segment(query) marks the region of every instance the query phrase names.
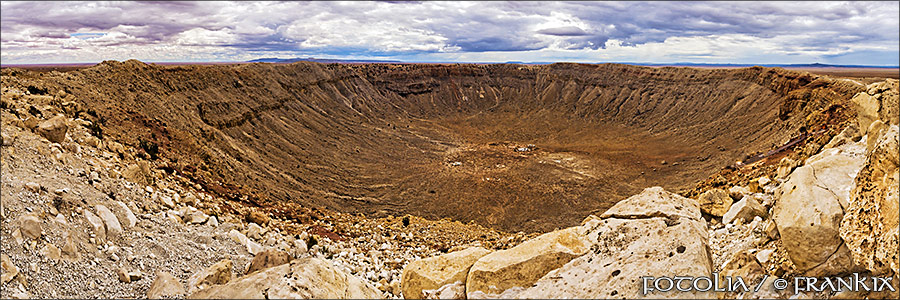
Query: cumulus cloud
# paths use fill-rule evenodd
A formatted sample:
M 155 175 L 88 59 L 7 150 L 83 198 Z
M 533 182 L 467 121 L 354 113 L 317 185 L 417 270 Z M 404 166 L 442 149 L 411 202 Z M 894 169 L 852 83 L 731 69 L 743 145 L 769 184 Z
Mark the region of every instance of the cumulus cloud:
M 385 58 L 430 61 L 506 61 L 510 60 L 670 62 L 674 61 L 766 63 L 774 59 L 782 60 L 774 63 L 852 61 L 862 64 L 897 65 L 900 20 L 900 3 L 894 2 L 416 2 L 394 1 L 372 2 L 7 2 L 1 2 L 2 63 L 83 62 L 135 58 L 150 61 L 181 60 L 244 60 L 262 57 L 312 56 L 334 58 Z

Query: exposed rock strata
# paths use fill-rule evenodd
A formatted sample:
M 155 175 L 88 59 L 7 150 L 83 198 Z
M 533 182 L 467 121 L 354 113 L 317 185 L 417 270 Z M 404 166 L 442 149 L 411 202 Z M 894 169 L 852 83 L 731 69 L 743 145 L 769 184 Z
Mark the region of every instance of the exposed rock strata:
M 672 190 L 684 188 L 751 153 L 782 143 L 810 122 L 807 117 L 826 117 L 839 124 L 846 114 L 838 108 L 826 116 L 813 115 L 865 89 L 850 82 L 781 69 L 761 68 L 730 69 L 654 68 L 609 64 L 598 65 L 556 64 L 543 66 L 390 64 L 353 65 L 302 63 L 286 65 L 258 64 L 219 66 L 153 66 L 136 61 L 109 61 L 87 69 L 61 74 L 50 73 L 36 83 L 41 89 L 66 91 L 66 100 L 91 109 L 96 116 L 83 112 L 78 116 L 95 123 L 104 122 L 103 134 L 114 139 L 109 145 L 112 152 L 122 153 L 122 143 L 141 150 L 133 154 L 145 160 L 158 156 L 171 168 L 224 198 L 243 193 L 251 201 L 273 209 L 289 210 L 294 203 L 343 211 L 458 219 L 512 231 L 545 231 L 575 225 L 589 213 L 602 210 L 654 183 Z M 123 173 L 131 181 L 147 185 L 147 169 L 140 162 Z M 447 173 L 443 167 L 450 160 L 462 163 Z M 532 144 L 535 150 L 521 153 L 514 150 Z M 447 204 L 447 198 L 468 203 Z M 625 155 L 618 149 L 635 149 Z M 510 199 L 500 205 L 495 199 Z

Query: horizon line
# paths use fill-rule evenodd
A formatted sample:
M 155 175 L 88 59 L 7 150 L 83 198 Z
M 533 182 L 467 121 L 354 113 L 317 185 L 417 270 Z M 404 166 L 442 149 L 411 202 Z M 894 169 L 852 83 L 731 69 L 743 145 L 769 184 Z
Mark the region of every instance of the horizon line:
M 453 61 L 414 61 L 367 59 L 335 59 L 307 57 L 309 58 L 262 58 L 245 61 L 145 61 L 138 59 L 115 60 L 111 59 L 98 62 L 80 62 L 62 63 L 58 62 L 46 63 L 13 63 L 9 64 L 0 62 L 0 67 L 37 66 L 85 66 L 101 64 L 106 61 L 115 61 L 122 62 L 132 60 L 136 60 L 146 64 L 180 64 L 184 65 L 225 64 L 238 64 L 261 63 L 284 64 L 299 62 L 338 63 L 363 64 L 370 63 L 401 64 L 507 64 L 540 65 L 563 63 L 586 64 L 618 64 L 644 66 L 712 66 L 735 67 L 751 67 L 755 66 L 768 67 L 785 67 L 783 66 L 834 68 L 880 68 L 887 69 L 896 68 L 900 69 L 900 65 L 853 65 L 813 63 L 768 63 L 764 64 L 754 63 L 706 63 L 684 62 L 666 62 L 662 63 L 652 62 L 619 62 L 615 61 L 601 62 L 550 61 L 535 61 L 475 62 Z M 273 59 L 278 61 L 260 61 Z

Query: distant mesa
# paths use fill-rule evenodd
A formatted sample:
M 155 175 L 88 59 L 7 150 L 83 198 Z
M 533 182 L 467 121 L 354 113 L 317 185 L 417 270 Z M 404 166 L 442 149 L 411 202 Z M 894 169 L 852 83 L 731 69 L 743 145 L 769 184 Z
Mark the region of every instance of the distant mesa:
M 751 67 L 755 66 L 770 67 L 793 68 L 867 68 L 890 69 L 895 69 L 899 67 L 897 66 L 860 65 L 837 65 L 817 63 L 807 64 L 736 64 L 724 63 L 720 64 L 714 63 L 701 63 L 679 62 L 674 63 L 622 63 L 625 64 L 647 66 L 680 66 L 703 67 Z
M 251 60 L 246 62 L 253 63 L 261 62 L 266 63 L 284 63 L 307 62 L 330 63 L 403 63 L 402 61 L 390 60 L 351 60 L 329 59 L 319 59 L 311 57 L 307 58 L 263 58 Z
M 808 64 L 751 64 L 729 63 L 700 63 L 684 62 L 662 63 L 621 62 L 620 62 L 594 62 L 590 64 L 614 63 L 641 66 L 653 66 L 657 67 L 666 66 L 699 67 L 741 68 L 746 67 L 760 66 L 764 67 L 799 68 L 864 68 L 887 69 L 895 69 L 900 68 L 900 66 L 857 65 L 842 65 L 824 64 L 819 62 Z M 267 63 L 283 63 L 308 62 L 331 63 L 411 63 L 407 61 L 393 60 L 353 60 L 331 59 L 322 59 L 309 57 L 307 58 L 262 58 L 246 61 L 250 63 L 262 62 Z M 543 65 L 557 63 L 553 61 L 506 61 L 501 64 L 518 64 Z M 456 62 L 459 63 L 468 63 L 466 62 Z

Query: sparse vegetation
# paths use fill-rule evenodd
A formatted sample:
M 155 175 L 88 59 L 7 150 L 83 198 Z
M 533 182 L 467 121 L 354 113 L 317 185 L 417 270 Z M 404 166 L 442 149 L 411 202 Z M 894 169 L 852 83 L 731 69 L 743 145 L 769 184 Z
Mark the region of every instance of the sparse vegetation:
M 34 86 L 28 86 L 27 89 L 28 92 L 33 95 L 44 95 L 48 94 L 48 90 L 46 88 L 42 88 Z
M 101 125 L 96 122 L 91 122 L 89 123 L 83 125 L 83 126 L 88 129 L 91 135 L 101 139 L 103 138 L 103 130 L 101 126 Z
M 142 150 L 148 155 L 150 159 L 154 160 L 158 158 L 159 152 L 159 148 L 158 144 L 152 141 L 141 139 L 139 141 L 139 145 Z

